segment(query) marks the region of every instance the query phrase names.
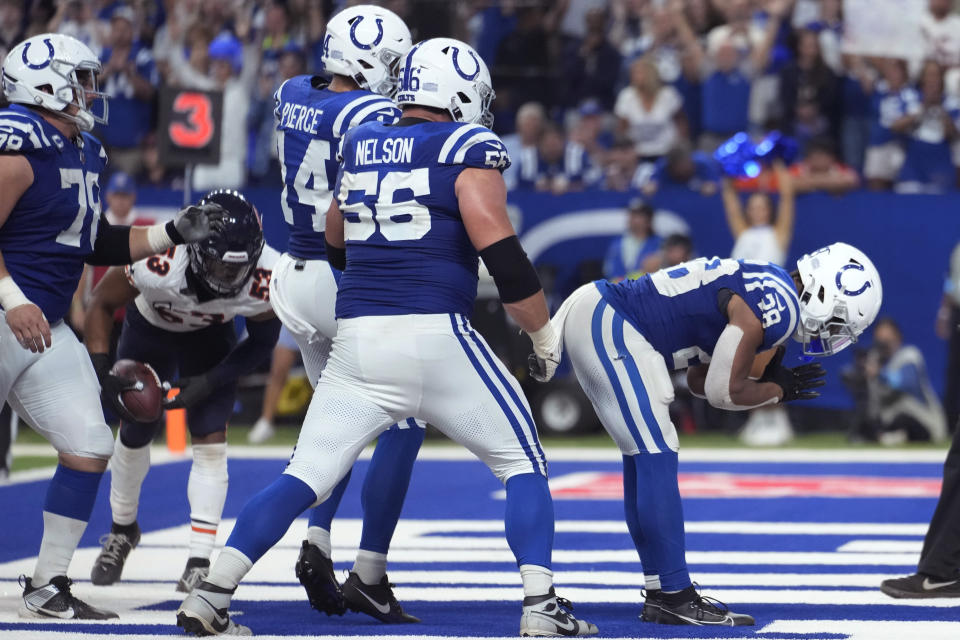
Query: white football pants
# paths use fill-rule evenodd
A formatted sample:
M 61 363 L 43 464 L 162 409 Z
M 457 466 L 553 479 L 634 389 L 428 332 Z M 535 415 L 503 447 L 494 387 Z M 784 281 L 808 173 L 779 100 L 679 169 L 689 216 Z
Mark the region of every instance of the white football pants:
M 655 453 L 667 450 L 678 451 L 679 443 L 675 427 L 671 421 L 668 408 L 674 397 L 674 389 L 664 359 L 645 338 L 605 301 L 594 284 L 590 283 L 576 290 L 563 304 L 554 319 L 560 330 L 577 377 L 584 391 L 591 401 L 603 425 L 625 456 L 643 452 Z
M 307 413 L 291 462 L 285 472 L 307 483 L 322 502 L 351 467 L 362 449 L 392 424 L 414 415 L 433 425 L 450 438 L 463 445 L 485 462 L 502 482 L 515 475 L 529 473 L 546 474 L 546 464 L 527 402 L 519 385 L 464 316 L 454 314 L 375 316 L 340 320 L 330 356 Z
M 64 321 L 51 326 L 52 345 L 42 353 L 34 353 L 22 347 L 7 324 L 5 313 L 0 309 L 0 400 L 7 399 L 13 410 L 35 430 L 46 438 L 58 452 L 85 457 L 107 459 L 113 454 L 113 435 L 105 421 L 100 402 L 100 389 L 96 374 L 87 352 Z
M 337 327 L 335 312 L 337 285 L 332 268 L 326 260 L 300 260 L 285 252 L 275 263 L 270 283 L 270 302 L 277 316 L 294 338 L 301 352 L 310 385 L 315 387 L 329 355 L 332 338 L 336 335 Z

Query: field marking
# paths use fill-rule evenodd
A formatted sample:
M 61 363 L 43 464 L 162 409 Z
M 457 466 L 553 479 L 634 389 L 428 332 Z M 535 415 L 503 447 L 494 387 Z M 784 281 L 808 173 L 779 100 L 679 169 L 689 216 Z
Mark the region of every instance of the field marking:
M 840 552 L 892 553 L 920 553 L 923 545 L 923 540 L 851 540 L 836 549 Z
M 826 626 L 830 633 L 847 634 L 849 640 L 903 640 L 907 638 L 915 638 L 925 640 L 956 640 L 960 635 L 960 623 L 939 621 L 839 620 L 778 620 L 763 627 L 757 633 L 802 634 L 823 634 Z

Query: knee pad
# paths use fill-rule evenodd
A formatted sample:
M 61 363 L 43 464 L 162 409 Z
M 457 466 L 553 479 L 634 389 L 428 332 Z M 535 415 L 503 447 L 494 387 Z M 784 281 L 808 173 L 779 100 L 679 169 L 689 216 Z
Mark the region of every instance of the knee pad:
M 104 421 L 93 425 L 89 425 L 87 429 L 88 439 L 82 453 L 77 454 L 86 457 L 90 457 L 107 460 L 112 457 L 114 450 L 114 440 L 112 430 Z

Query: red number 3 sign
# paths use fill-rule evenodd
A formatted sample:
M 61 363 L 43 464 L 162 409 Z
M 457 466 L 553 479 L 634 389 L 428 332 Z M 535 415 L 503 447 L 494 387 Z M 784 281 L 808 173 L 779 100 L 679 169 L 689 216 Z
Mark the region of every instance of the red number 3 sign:
M 203 148 L 209 144 L 213 136 L 215 129 L 212 104 L 210 97 L 204 93 L 184 92 L 176 96 L 173 102 L 173 111 L 184 116 L 184 121 L 173 121 L 169 127 L 170 140 L 177 146 L 187 148 Z

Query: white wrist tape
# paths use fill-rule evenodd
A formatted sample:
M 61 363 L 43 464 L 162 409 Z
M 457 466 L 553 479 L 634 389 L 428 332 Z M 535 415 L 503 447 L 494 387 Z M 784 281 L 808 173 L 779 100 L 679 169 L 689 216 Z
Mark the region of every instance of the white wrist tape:
M 712 355 L 705 382 L 705 394 L 710 404 L 714 407 L 729 410 L 746 410 L 777 403 L 779 399 L 775 396 L 761 403 L 751 406 L 739 405 L 733 402 L 730 392 L 730 384 L 735 354 L 744 335 L 742 329 L 733 325 L 727 325 L 717 342 Z
M 0 279 L 0 306 L 5 311 L 9 311 L 19 306 L 27 304 L 31 304 L 30 300 L 26 297 L 10 275 Z
M 173 247 L 174 243 L 167 232 L 165 226 L 165 222 L 148 227 L 147 232 L 147 241 L 150 248 L 154 254 L 161 253 Z
M 559 351 L 559 337 L 552 324 L 549 320 L 543 327 L 536 331 L 528 333 L 532 341 L 534 352 L 541 357 L 548 355 L 556 355 Z

